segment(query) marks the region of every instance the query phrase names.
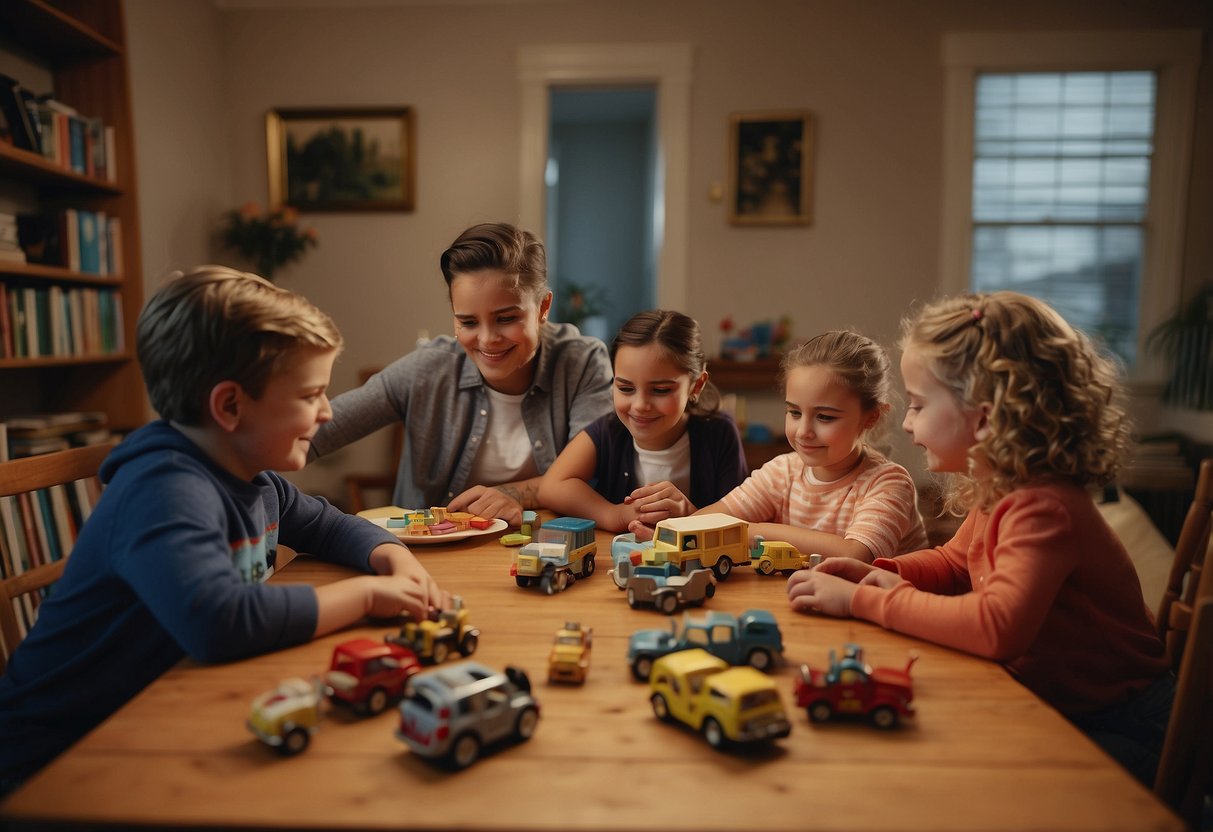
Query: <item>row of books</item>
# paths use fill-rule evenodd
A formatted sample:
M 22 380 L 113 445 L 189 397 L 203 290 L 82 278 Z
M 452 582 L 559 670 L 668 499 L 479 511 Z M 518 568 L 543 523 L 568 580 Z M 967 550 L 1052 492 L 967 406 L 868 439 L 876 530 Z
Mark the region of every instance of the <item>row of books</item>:
M 113 354 L 124 351 L 122 299 L 120 290 L 94 287 L 28 286 L 0 283 L 0 358 L 70 357 Z
M 46 265 L 60 266 L 79 272 L 98 275 L 120 275 L 123 270 L 122 230 L 120 217 L 109 217 L 103 212 L 74 209 L 66 209 L 55 213 L 21 214 L 16 217 L 18 242 L 28 262 Z
M 0 73 L 0 114 L 4 119 L 9 137 L 14 146 L 40 155 L 56 165 L 79 174 L 113 182 L 117 181 L 117 172 L 114 130 L 100 119 L 82 114 L 74 108 L 47 95 L 35 95 L 10 76 Z
M 71 551 L 79 532 L 99 498 L 101 486 L 95 477 L 72 483 L 0 498 L 0 578 L 14 577 L 39 566 L 62 559 Z M 109 437 L 104 413 L 95 412 L 74 412 L 11 417 L 0 425 L 0 460 L 7 458 L 11 450 L 16 457 L 23 442 L 29 440 L 55 440 L 52 451 L 76 444 L 103 441 Z M 25 631 L 34 623 L 42 596 L 32 593 L 12 600 L 19 626 Z

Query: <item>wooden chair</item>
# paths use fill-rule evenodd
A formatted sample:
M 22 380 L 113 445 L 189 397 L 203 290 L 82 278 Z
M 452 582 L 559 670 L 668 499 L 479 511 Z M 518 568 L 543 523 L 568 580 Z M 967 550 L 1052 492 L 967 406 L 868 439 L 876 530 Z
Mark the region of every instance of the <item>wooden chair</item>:
M 103 460 L 118 441 L 118 440 L 57 452 L 22 458 L 0 463 L 0 497 L 8 497 L 95 476 Z M 65 552 L 63 558 L 47 564 L 39 565 L 18 575 L 0 580 L 0 660 L 0 674 L 4 671 L 8 657 L 20 642 L 22 636 L 13 601 L 24 595 L 40 591 L 52 584 L 61 577 L 69 552 Z
M 382 490 L 387 492 L 387 503 L 390 503 L 395 484 L 398 467 L 403 448 L 404 434 L 403 424 L 399 422 L 390 427 L 391 434 L 389 458 L 391 467 L 386 471 L 378 473 L 351 473 L 344 476 L 349 504 L 348 511 L 355 514 L 367 508 L 365 491 Z M 376 367 L 369 367 L 359 370 L 359 384 L 365 384 L 367 380 L 382 368 Z
M 1213 571 L 1203 569 L 1210 544 L 1210 531 L 1213 526 L 1213 458 L 1201 463 L 1194 500 L 1182 527 L 1166 591 L 1159 611 L 1157 624 L 1173 664 L 1178 670 L 1177 690 L 1154 788 L 1155 795 L 1171 806 L 1194 828 L 1199 828 L 1205 798 L 1213 787 Z

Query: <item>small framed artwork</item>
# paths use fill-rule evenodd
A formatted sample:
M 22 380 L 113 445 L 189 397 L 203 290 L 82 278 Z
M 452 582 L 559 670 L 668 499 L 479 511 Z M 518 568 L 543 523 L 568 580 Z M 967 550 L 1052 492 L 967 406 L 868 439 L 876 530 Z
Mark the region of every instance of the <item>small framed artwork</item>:
M 302 212 L 411 211 L 414 207 L 414 176 L 415 164 L 414 119 L 410 107 L 319 109 L 277 109 L 266 114 L 270 208 L 289 205 Z
M 811 221 L 813 118 L 808 111 L 778 111 L 762 113 L 734 114 L 731 118 L 729 162 L 730 182 L 728 220 L 735 225 L 804 225 Z

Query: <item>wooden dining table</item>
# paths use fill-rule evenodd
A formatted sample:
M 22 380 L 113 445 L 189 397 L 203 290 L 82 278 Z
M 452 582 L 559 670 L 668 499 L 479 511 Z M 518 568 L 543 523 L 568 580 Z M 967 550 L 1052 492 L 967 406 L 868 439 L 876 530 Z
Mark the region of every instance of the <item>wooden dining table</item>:
M 770 610 L 781 628 L 786 654 L 772 671 L 793 726 L 789 737 L 763 745 L 716 751 L 690 729 L 655 718 L 646 684 L 633 679 L 626 657 L 629 636 L 644 628 L 667 628 L 682 616 L 631 608 L 608 574 L 612 536 L 599 531 L 596 573 L 553 595 L 518 586 L 508 573 L 513 553 L 495 533 L 411 547 L 442 586 L 461 596 L 481 636 L 474 660 L 499 670 L 511 664 L 528 671 L 542 714 L 532 739 L 492 748 L 470 768 L 455 772 L 412 753 L 395 735 L 399 719 L 394 707 L 372 718 L 338 705 L 327 708 L 309 747 L 298 756 L 282 757 L 246 729 L 251 700 L 287 677 L 322 675 L 336 645 L 353 638 L 395 634 L 399 621 L 367 621 L 310 643 L 248 660 L 209 666 L 184 660 L 0 804 L 0 821 L 16 829 L 59 825 L 311 829 L 510 830 L 1017 830 L 1182 830 L 1182 822 L 1068 722 L 991 661 L 897 634 L 864 622 L 793 613 L 786 604 L 785 579 L 736 568 L 703 608 L 687 612 Z M 914 716 L 890 731 L 861 721 L 810 722 L 791 695 L 801 664 L 821 666 L 847 643 L 861 644 L 871 665 L 903 667 L 913 652 Z M 593 629 L 592 665 L 583 685 L 548 684 L 547 662 L 554 634 L 568 620 Z M 272 582 L 322 585 L 351 573 L 302 555 L 277 570 Z

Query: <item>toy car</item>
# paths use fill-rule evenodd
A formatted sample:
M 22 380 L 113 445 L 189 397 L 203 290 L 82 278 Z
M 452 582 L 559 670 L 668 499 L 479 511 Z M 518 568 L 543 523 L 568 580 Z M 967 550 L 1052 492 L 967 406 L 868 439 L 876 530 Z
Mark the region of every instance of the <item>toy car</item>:
M 582 628 L 579 622 L 566 622 L 565 626 L 556 632 L 552 649 L 549 658 L 549 683 L 564 682 L 579 684 L 584 682 L 588 671 L 592 641 L 592 628 Z
M 410 648 L 396 643 L 360 638 L 341 643 L 334 648 L 329 669 L 324 678 L 330 690 L 330 699 L 362 708 L 372 715 L 382 712 L 392 699 L 400 697 L 409 678 L 421 669 L 420 661 Z
M 510 571 L 519 587 L 526 587 L 537 581 L 545 593 L 550 595 L 562 591 L 578 577 L 586 578 L 594 574 L 597 549 L 594 522 L 585 518 L 561 517 L 545 523 L 539 530 L 535 541 L 524 545 L 515 553 Z
M 619 590 L 625 590 L 628 579 L 636 568 L 643 563 L 643 552 L 653 546 L 652 542 L 637 542 L 633 533 L 624 533 L 614 536 L 611 547 L 612 568 L 607 572 Z
M 654 528 L 653 547 L 643 552 L 645 564 L 673 563 L 682 571 L 697 568 L 711 568 L 719 580 L 727 579 L 734 566 L 749 565 L 748 537 L 749 523 L 722 512 L 661 520 Z
M 808 556 L 802 555 L 792 544 L 782 541 L 768 541 L 758 536 L 757 544 L 750 552 L 751 564 L 758 573 L 769 576 L 777 572 L 787 575 L 807 566 L 817 565 L 822 556 L 815 554 Z
M 397 636 L 385 636 L 385 641 L 411 649 L 422 662 L 428 664 L 439 664 L 445 661 L 452 651 L 457 651 L 465 658 L 473 654 L 477 648 L 480 631 L 467 622 L 468 612 L 459 596 L 453 596 L 451 609 L 442 611 L 433 618 L 417 622 L 411 621 L 406 623 Z
M 625 585 L 627 601 L 630 607 L 636 608 L 642 604 L 650 604 L 669 616 L 688 605 L 699 605 L 716 593 L 716 579 L 711 570 L 703 568 L 694 569 L 685 575 L 679 574 L 677 567 L 669 563 L 658 566 L 643 565 L 635 567 Z
M 737 616 L 724 612 L 711 612 L 703 616 L 685 615 L 680 633 L 676 622 L 671 622 L 670 630 L 648 629 L 635 632 L 629 640 L 627 658 L 634 676 L 641 681 L 648 681 L 655 659 L 673 652 L 693 648 L 702 648 L 733 666 L 747 664 L 760 670 L 769 670 L 783 651 L 781 632 L 773 615 L 765 610 L 748 610 Z
M 463 661 L 419 674 L 411 680 L 405 697 L 399 705 L 400 721 L 396 736 L 418 755 L 447 762 L 457 769 L 466 768 L 477 760 L 483 747 L 510 737 L 525 740 L 532 736 L 539 718 L 539 705 L 532 695 L 529 679 L 522 670 L 510 666 L 501 674 L 473 661 Z
M 887 729 L 895 727 L 901 717 L 913 716 L 911 669 L 918 656 L 912 653 L 904 669 L 881 667 L 874 669 L 864 662 L 862 648 L 848 643 L 840 660 L 832 649 L 827 670 L 813 669 L 803 664 L 794 686 L 794 696 L 797 707 L 805 707 L 811 722 L 824 722 L 837 714 L 866 717 L 877 727 Z
M 655 662 L 650 680 L 651 703 L 655 716 L 664 721 L 677 720 L 700 732 L 711 747 L 720 748 L 729 742 L 744 743 L 764 741 L 788 736 L 791 728 L 773 679 L 751 667 L 729 667 L 725 661 L 698 648 L 667 654 Z
M 296 677 L 281 681 L 275 688 L 260 695 L 254 699 L 246 726 L 264 743 L 274 748 L 282 755 L 289 756 L 300 753 L 308 747 L 311 735 L 318 729 L 323 685 L 318 681 L 311 681 Z

